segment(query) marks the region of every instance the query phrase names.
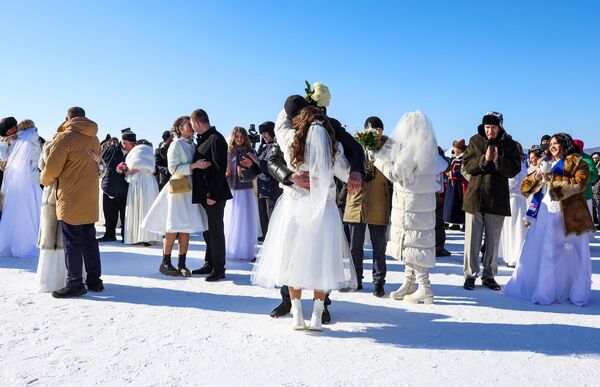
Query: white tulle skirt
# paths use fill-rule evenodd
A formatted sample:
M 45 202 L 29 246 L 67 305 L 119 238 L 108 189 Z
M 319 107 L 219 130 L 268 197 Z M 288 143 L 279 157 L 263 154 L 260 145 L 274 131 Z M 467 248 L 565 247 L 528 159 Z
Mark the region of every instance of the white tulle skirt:
M 256 254 L 256 247 L 258 235 L 258 205 L 253 189 L 240 189 L 238 190 L 232 190 L 232 199 L 227 201 L 224 211 L 224 230 L 226 246 L 226 258 L 232 260 L 250 260 L 254 258 Z
M 201 205 L 192 203 L 192 192 L 170 194 L 169 187 L 165 187 L 159 194 L 141 223 L 140 227 L 144 230 L 162 235 L 166 233 L 195 233 L 202 232 L 208 229 L 208 221 L 206 212 Z M 191 177 L 189 177 L 191 186 Z
M 576 305 L 583 306 L 589 302 L 591 295 L 591 282 L 592 270 L 588 234 L 565 236 L 563 216 L 558 202 L 550 202 L 547 194 L 541 204 L 537 219 L 528 232 L 519 261 L 511 278 L 504 289 L 504 294 L 529 300 L 535 303 L 546 305 L 557 302 L 562 303 L 570 302 Z
M 41 249 L 35 279 L 35 291 L 40 293 L 51 292 L 61 289 L 66 285 L 67 271 L 66 267 L 64 250 L 62 249 L 55 250 Z
M 343 226 L 336 204 L 332 201 L 328 201 L 325 207 L 322 220 L 317 228 L 311 229 L 302 228 L 296 220 L 298 209 L 305 206 L 298 206 L 298 199 L 286 191 L 278 201 L 273 212 L 266 237 L 251 276 L 251 283 L 269 288 L 286 285 L 297 289 L 328 290 L 344 288 L 356 288 L 356 274 L 353 266 L 349 248 L 344 235 Z
M 511 266 L 515 266 L 519 259 L 524 244 L 527 231 L 524 225 L 524 220 L 527 210 L 527 199 L 523 196 L 510 196 L 511 217 L 505 217 L 501 235 L 498 256 L 503 258 L 504 262 Z

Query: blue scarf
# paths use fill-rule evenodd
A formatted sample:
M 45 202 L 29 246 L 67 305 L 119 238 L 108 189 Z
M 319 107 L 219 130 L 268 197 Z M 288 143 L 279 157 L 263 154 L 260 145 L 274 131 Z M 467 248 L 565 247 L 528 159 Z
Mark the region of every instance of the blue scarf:
M 531 203 L 526 214 L 526 219 L 530 221 L 537 219 L 541 202 L 543 198 L 545 190 L 541 189 L 533 195 L 533 198 Z M 552 167 L 551 172 L 553 174 L 564 175 L 564 159 L 561 159 Z

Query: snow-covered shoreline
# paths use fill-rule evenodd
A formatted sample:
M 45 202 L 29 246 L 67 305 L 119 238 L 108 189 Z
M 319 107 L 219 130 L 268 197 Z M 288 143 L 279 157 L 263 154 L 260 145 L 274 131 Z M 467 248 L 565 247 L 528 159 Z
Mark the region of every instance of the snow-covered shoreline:
M 52 386 L 87 385 L 284 385 L 288 386 L 435 385 L 594 385 L 600 378 L 600 233 L 592 245 L 593 269 L 593 299 L 589 306 L 581 308 L 569 304 L 542 306 L 508 297 L 480 286 L 472 293 L 462 289 L 463 233 L 448 231 L 447 248 L 454 253 L 451 257 L 441 258 L 432 273 L 435 305 L 413 305 L 387 298 L 379 299 L 371 294 L 370 278 L 365 279 L 365 291 L 357 293 L 333 293 L 331 310 L 333 321 L 322 333 L 292 332 L 290 318 L 272 319 L 267 315 L 279 301 L 279 290 L 269 290 L 249 285 L 250 263 L 238 262 L 228 263 L 227 281 L 208 283 L 201 277 L 171 278 L 159 275 L 160 246 L 148 248 L 111 243 L 101 246 L 105 293 L 91 293 L 79 299 L 60 300 L 32 291 L 37 259 L 0 258 L 0 386 L 36 385 Z M 387 294 L 403 281 L 402 264 L 388 259 Z M 188 267 L 200 267 L 205 247 L 198 237 L 193 239 Z M 502 265 L 497 279 L 502 285 L 508 280 L 511 270 Z M 311 302 L 306 294 L 305 309 L 310 310 Z M 370 261 L 366 262 L 365 275 L 370 275 Z

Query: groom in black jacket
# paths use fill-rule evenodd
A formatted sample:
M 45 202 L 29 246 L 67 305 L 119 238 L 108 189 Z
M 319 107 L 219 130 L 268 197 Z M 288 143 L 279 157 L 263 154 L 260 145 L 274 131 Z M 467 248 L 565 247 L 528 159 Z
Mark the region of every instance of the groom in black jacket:
M 358 194 L 362 186 L 362 178 L 365 174 L 365 158 L 362 146 L 344 129 L 339 121 L 328 116 L 329 121 L 335 132 L 335 138 L 343 147 L 344 153 L 350 164 L 350 175 L 348 181 L 348 191 L 350 195 Z M 309 189 L 309 176 L 305 173 L 295 172 L 288 168 L 283 153 L 275 141 L 267 157 L 269 173 L 277 180 L 284 185 L 297 185 L 303 188 Z M 304 107 L 309 105 L 309 102 L 303 97 L 299 95 L 293 95 L 287 98 L 284 108 L 288 117 L 290 120 L 298 114 Z M 281 304 L 274 309 L 270 315 L 275 318 L 281 317 L 286 315 L 290 312 L 291 306 L 291 301 L 288 287 L 283 285 L 280 291 L 282 298 Z M 325 301 L 325 307 L 322 317 L 322 323 L 326 324 L 330 322 L 330 315 L 327 307 L 331 302 L 327 294 Z
M 192 274 L 208 274 L 206 281 L 211 282 L 220 280 L 225 278 L 225 242 L 223 218 L 226 201 L 232 198 L 225 174 L 227 166 L 227 154 L 228 148 L 227 143 L 222 134 L 218 132 L 214 126 L 210 126 L 209 118 L 206 112 L 200 108 L 191 113 L 191 125 L 198 135 L 198 143 L 193 161 L 204 159 L 212 164 L 206 169 L 193 169 L 192 202 L 201 204 L 205 208 L 208 219 L 208 230 L 203 233 L 207 248 L 205 256 L 205 263 L 203 267 L 192 271 Z

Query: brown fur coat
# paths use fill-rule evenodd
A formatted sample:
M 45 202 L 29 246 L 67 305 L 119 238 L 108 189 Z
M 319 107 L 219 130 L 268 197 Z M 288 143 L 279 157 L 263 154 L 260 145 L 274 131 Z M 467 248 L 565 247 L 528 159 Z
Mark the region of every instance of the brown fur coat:
M 579 154 L 573 154 L 566 157 L 564 165 L 564 175 L 553 174 L 548 193 L 553 201 L 560 201 L 561 209 L 563 215 L 565 235 L 573 234 L 580 235 L 587 232 L 594 232 L 595 228 L 584 196 L 584 192 L 587 186 L 589 179 L 589 169 L 588 165 Z M 535 180 L 535 173 L 532 173 L 523 181 L 521 189 L 522 193 L 526 196 L 531 195 L 542 189 L 544 182 Z

